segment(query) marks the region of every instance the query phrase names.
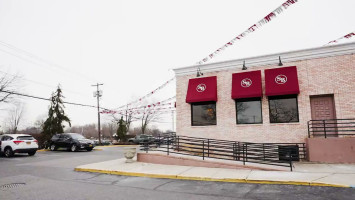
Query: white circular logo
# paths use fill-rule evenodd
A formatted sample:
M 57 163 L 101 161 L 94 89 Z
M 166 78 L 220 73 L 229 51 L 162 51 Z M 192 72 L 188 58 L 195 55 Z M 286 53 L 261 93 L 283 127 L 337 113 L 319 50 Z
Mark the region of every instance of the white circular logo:
M 202 83 L 200 84 L 196 87 L 196 90 L 199 92 L 204 92 L 206 89 L 206 85 Z
M 278 84 L 285 84 L 287 81 L 287 76 L 281 74 L 275 77 L 275 82 Z
M 251 86 L 252 84 L 252 83 L 251 79 L 247 78 L 243 79 L 241 82 L 241 86 L 246 88 Z

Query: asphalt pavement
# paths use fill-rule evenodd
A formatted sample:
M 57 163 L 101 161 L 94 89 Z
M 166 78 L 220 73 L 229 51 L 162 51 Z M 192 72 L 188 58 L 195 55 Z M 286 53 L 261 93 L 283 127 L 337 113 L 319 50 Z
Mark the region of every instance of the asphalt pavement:
M 343 188 L 308 186 L 286 185 L 275 185 L 219 182 L 209 181 L 198 181 L 125 176 L 101 174 L 85 172 L 77 172 L 73 170 L 77 166 L 123 158 L 123 147 L 104 147 L 102 151 L 82 152 L 51 151 L 39 152 L 33 157 L 25 155 L 18 155 L 12 158 L 0 157 L 0 200 L 20 199 L 31 200 L 36 199 L 40 200 L 79 199 L 152 199 L 156 200 L 163 199 L 189 199 L 196 200 L 201 199 L 205 200 L 242 199 L 355 199 L 355 188 Z

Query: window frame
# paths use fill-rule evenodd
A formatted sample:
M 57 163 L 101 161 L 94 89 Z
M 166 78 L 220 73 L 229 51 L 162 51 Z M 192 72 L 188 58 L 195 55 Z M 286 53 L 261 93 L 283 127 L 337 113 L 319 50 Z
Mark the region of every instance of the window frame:
M 239 99 L 235 99 L 235 107 L 236 119 L 236 123 L 237 125 L 254 124 L 263 124 L 263 120 L 262 103 L 262 97 L 255 97 L 253 98 L 247 98 Z M 239 123 L 238 120 L 237 103 L 238 101 L 240 102 L 257 101 L 258 99 L 260 102 L 260 110 L 261 122 L 259 123 Z
M 213 101 L 209 101 L 205 102 L 195 102 L 190 104 L 191 110 L 191 126 L 196 126 L 194 127 L 198 126 L 196 127 L 201 126 L 216 126 L 217 124 L 217 102 Z M 194 125 L 193 122 L 193 106 L 196 105 L 205 105 L 207 104 L 215 104 L 215 113 L 216 113 L 215 117 L 216 119 L 216 123 L 214 124 L 198 125 Z
M 284 124 L 291 123 L 298 123 L 300 122 L 299 115 L 298 98 L 298 94 L 291 94 L 293 95 L 288 95 L 272 96 L 268 96 L 269 115 L 269 120 L 270 124 L 276 124 L 280 123 Z M 270 115 L 271 111 L 270 100 L 279 99 L 292 99 L 290 98 L 295 98 L 296 100 L 297 116 L 297 121 L 287 122 L 271 122 L 271 113 Z

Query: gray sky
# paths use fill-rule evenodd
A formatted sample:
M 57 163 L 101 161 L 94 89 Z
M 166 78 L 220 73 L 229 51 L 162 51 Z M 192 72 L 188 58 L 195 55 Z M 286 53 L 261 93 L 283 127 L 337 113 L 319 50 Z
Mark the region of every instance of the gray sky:
M 193 65 L 257 22 L 287 0 L 270 0 L 266 1 L 256 0 L 181 0 L 177 1 L 155 0 L 0 0 L 0 71 L 12 74 L 20 73 L 23 78 L 21 92 L 48 98 L 58 84 L 62 86 L 66 101 L 96 105 L 96 100 L 93 96 L 94 88 L 90 86 L 98 82 L 102 83 L 103 97 L 100 105 L 107 108 L 115 108 L 146 94 L 159 86 L 174 76 L 172 68 L 176 68 Z M 301 0 L 270 22 L 227 49 L 209 62 L 214 62 L 273 53 L 321 46 L 355 30 L 353 19 L 355 19 L 355 0 Z M 38 117 L 47 115 L 49 102 L 22 98 L 26 106 L 24 125 L 32 125 Z M 98 122 L 95 109 L 67 105 L 66 110 L 74 125 Z M 167 87 L 151 97 L 147 101 L 159 101 L 175 95 L 175 81 Z M 24 53 L 6 46 L 2 42 L 9 44 L 26 51 L 52 63 L 42 62 Z M 156 124 L 164 129 L 171 128 L 171 116 L 167 115 L 161 121 L 166 123 Z M 0 125 L 8 113 L 0 111 Z M 354 42 L 353 38 L 342 42 Z

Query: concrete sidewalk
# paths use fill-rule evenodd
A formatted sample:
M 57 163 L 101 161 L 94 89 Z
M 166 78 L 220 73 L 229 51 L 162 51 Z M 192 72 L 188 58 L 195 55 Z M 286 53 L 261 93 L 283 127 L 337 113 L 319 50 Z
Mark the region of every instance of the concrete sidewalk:
M 188 180 L 218 181 L 227 182 L 253 183 L 266 184 L 287 184 L 296 185 L 319 186 L 344 187 L 355 187 L 355 165 L 347 164 L 342 165 L 332 164 L 320 164 L 298 163 L 296 164 L 293 172 L 279 171 L 267 171 L 255 170 L 235 169 L 213 168 L 185 166 L 168 165 L 145 163 L 140 162 L 126 163 L 124 158 L 120 159 L 85 165 L 79 166 L 75 168 L 75 171 L 92 172 L 118 175 L 150 177 L 157 178 L 181 179 Z

